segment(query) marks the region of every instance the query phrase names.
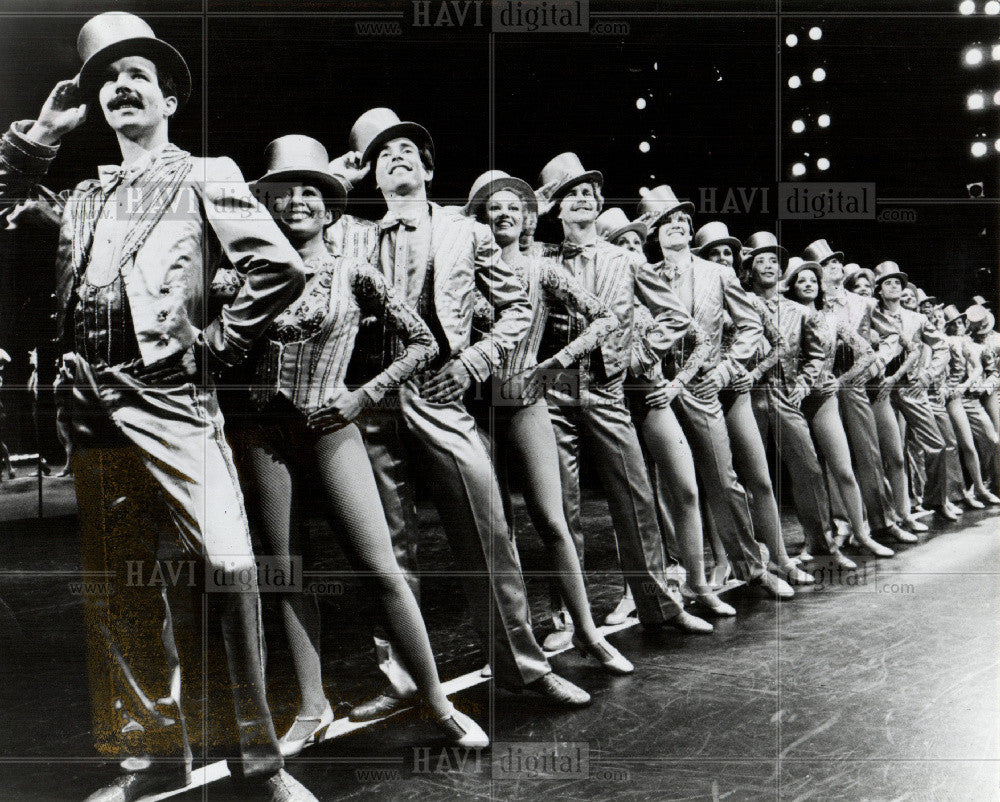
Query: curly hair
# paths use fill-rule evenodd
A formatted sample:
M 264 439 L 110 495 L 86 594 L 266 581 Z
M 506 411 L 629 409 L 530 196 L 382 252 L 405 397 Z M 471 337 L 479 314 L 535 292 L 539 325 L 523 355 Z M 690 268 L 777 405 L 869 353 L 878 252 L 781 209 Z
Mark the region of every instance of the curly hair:
M 799 272 L 807 270 L 813 273 L 817 281 L 817 295 L 815 302 L 817 309 L 822 309 L 825 302 L 821 272 L 812 267 L 804 267 Z M 795 287 L 795 281 L 785 287 L 785 295 L 791 300 L 801 303 L 809 303 L 800 299 L 797 294 Z

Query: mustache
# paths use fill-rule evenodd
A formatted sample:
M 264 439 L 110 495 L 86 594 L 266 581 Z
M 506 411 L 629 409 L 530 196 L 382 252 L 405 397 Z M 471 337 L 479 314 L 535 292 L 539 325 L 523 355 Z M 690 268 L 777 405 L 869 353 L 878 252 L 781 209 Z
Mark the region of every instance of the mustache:
M 140 109 L 142 109 L 144 106 L 140 98 L 136 95 L 126 90 L 118 92 L 107 104 L 108 109 L 112 111 L 129 106 Z

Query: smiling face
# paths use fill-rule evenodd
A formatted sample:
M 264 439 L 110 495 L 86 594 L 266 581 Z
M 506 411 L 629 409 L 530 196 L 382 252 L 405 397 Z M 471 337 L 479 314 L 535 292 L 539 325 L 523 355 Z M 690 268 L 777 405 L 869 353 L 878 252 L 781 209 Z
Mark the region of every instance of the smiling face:
M 946 324 L 946 331 L 947 333 L 960 336 L 965 334 L 967 329 L 966 322 L 964 318 L 959 317 Z
M 796 277 L 792 287 L 792 293 L 796 300 L 807 303 L 816 300 L 819 290 L 819 278 L 813 270 L 808 268 L 800 271 Z
M 933 319 L 934 309 L 935 305 L 933 301 L 927 300 L 920 304 L 919 311 L 926 316 L 931 319 Z
M 327 208 L 320 188 L 307 184 L 293 183 L 276 187 L 274 198 L 271 204 L 271 213 L 281 230 L 293 245 L 297 246 L 321 234 L 325 226 L 333 223 L 333 215 Z
M 726 243 L 716 245 L 701 254 L 706 260 L 732 267 L 734 266 L 734 254 L 732 248 Z
M 405 136 L 386 142 L 379 151 L 375 165 L 375 179 L 379 189 L 388 194 L 408 194 L 415 188 L 425 185 L 433 176 L 433 171 L 426 168 L 421 158 L 419 149 L 413 141 Z
M 177 108 L 177 97 L 165 95 L 159 83 L 156 65 L 149 59 L 139 56 L 127 56 L 114 62 L 108 66 L 98 94 L 99 101 L 106 120 L 113 130 L 131 138 L 152 130 L 165 123 Z
M 867 275 L 861 274 L 855 278 L 854 285 L 852 290 L 855 294 L 866 297 L 872 297 L 873 293 L 873 286 Z
M 559 219 L 564 222 L 584 225 L 595 221 L 600 211 L 600 201 L 597 189 L 592 183 L 586 182 L 574 185 L 559 202 Z
M 669 214 L 659 226 L 657 230 L 658 241 L 662 251 L 680 251 L 688 248 L 692 238 L 692 234 L 689 216 L 682 210 L 675 210 Z
M 492 194 L 487 200 L 485 206 L 486 219 L 492 231 L 497 244 L 503 247 L 518 240 L 523 226 L 523 202 L 520 196 L 511 190 L 503 189 Z
M 899 301 L 901 297 L 903 286 L 901 280 L 897 277 L 893 277 L 882 280 L 878 289 L 879 297 L 886 301 Z
M 777 253 L 765 252 L 755 255 L 751 267 L 753 284 L 755 288 L 767 290 L 777 285 L 782 271 Z
M 615 240 L 614 244 L 627 250 L 641 255 L 643 252 L 643 240 L 636 231 L 627 231 Z
M 915 292 L 911 286 L 907 285 L 901 292 L 900 301 L 901 306 L 912 311 L 917 311 L 917 301 Z
M 843 264 L 840 259 L 834 256 L 829 258 L 822 263 L 823 273 L 823 281 L 830 283 L 838 283 L 843 279 L 844 275 Z

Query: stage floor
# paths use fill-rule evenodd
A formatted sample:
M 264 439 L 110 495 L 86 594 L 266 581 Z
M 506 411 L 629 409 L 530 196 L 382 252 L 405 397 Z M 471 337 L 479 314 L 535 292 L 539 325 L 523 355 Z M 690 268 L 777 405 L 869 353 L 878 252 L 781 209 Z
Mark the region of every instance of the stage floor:
M 610 638 L 637 666 L 632 677 L 610 677 L 572 652 L 553 657 L 554 669 L 593 693 L 591 708 L 560 713 L 482 683 L 455 696 L 456 703 L 490 729 L 495 747 L 480 754 L 448 750 L 413 712 L 308 749 L 287 767 L 322 800 L 402 799 L 595 800 L 737 800 L 749 799 L 1000 800 L 998 527 L 995 513 L 965 513 L 963 525 L 941 528 L 889 561 L 863 559 L 857 574 L 826 575 L 821 584 L 780 605 L 738 589 L 726 595 L 740 613 L 735 620 L 716 621 L 715 635 L 650 634 L 631 626 Z M 80 599 L 73 591 L 79 565 L 74 516 L 66 514 L 40 521 L 6 521 L 0 539 L 0 800 L 81 800 L 98 785 L 107 766 L 95 758 L 91 742 Z M 346 593 L 322 598 L 325 682 L 333 705 L 362 701 L 381 687 L 370 643 L 368 610 L 348 583 Z M 424 581 L 423 606 L 443 679 L 478 671 L 485 659 L 466 621 L 460 589 L 452 578 L 436 574 Z M 585 503 L 590 594 L 598 621 L 617 601 L 616 557 L 605 505 L 589 495 Z M 267 605 L 269 688 L 279 733 L 297 709 L 287 651 Z M 525 527 L 519 540 L 537 632 L 546 634 L 547 589 L 539 540 Z M 421 564 L 446 573 L 450 558 L 430 510 L 425 510 L 427 530 Z M 343 563 L 326 525 L 312 520 L 318 567 L 335 572 Z M 181 801 L 242 799 L 225 778 L 171 797 Z M 526 757 L 531 750 L 558 754 L 558 776 L 532 777 Z M 68 483 L 52 481 L 53 511 L 71 514 Z M 787 517 L 789 540 L 801 540 L 797 526 Z M 206 752 L 200 765 L 219 765 Z

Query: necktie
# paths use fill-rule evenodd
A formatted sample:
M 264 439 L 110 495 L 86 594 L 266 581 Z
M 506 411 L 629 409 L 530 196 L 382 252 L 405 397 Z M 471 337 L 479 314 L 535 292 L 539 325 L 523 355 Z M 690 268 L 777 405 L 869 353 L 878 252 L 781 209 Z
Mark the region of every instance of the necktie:
M 596 245 L 593 243 L 581 244 L 568 242 L 564 242 L 562 246 L 562 254 L 565 259 L 572 259 L 581 256 L 588 258 L 594 258 L 596 254 Z

